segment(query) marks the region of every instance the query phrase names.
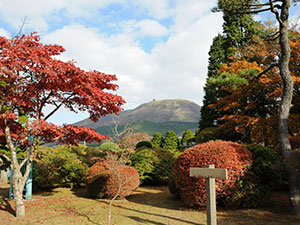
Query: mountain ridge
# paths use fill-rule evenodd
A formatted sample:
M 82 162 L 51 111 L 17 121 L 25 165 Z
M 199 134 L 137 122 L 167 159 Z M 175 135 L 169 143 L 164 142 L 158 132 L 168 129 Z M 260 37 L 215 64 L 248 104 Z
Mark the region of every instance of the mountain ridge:
M 82 126 L 89 127 L 95 129 L 101 133 L 102 128 L 107 127 L 107 128 L 114 125 L 114 120 L 121 126 L 125 126 L 126 124 L 130 124 L 134 127 L 135 124 L 146 124 L 144 130 L 148 130 L 151 123 L 157 127 L 158 127 L 158 123 L 164 124 L 166 123 L 173 122 L 173 126 L 174 128 L 180 124 L 182 127 L 182 123 L 191 124 L 191 130 L 196 128 L 200 118 L 200 109 L 201 107 L 197 104 L 189 100 L 177 99 L 168 99 L 164 100 L 154 100 L 150 102 L 142 104 L 133 109 L 121 111 L 118 116 L 114 114 L 105 116 L 100 118 L 98 122 L 94 122 L 88 119 L 85 119 L 73 124 L 77 126 Z M 143 131 L 143 127 L 138 129 L 138 132 Z M 169 128 L 172 129 L 172 126 Z M 187 126 L 183 126 L 186 128 Z M 178 126 L 176 129 L 178 130 Z M 156 132 L 160 132 L 159 130 Z

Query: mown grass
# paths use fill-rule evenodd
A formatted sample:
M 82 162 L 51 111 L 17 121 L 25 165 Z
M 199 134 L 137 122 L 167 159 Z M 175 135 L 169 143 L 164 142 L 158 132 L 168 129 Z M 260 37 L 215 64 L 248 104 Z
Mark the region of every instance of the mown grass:
M 26 218 L 20 219 L 16 219 L 14 215 L 14 202 L 6 200 L 8 193 L 7 187 L 0 187 L 1 198 L 0 207 L 0 224 L 4 225 L 35 224 L 97 224 L 102 225 L 107 224 L 108 206 L 109 200 L 100 200 L 87 198 L 86 193 L 84 188 L 72 190 L 68 188 L 57 188 L 50 192 L 35 193 L 32 200 L 25 201 L 26 209 Z M 170 195 L 166 186 L 146 186 L 138 188 L 129 198 L 115 201 L 112 213 L 112 223 L 116 225 L 134 225 L 138 224 L 167 225 L 165 224 L 191 225 L 206 224 L 206 209 L 198 210 L 185 207 L 179 200 L 175 199 Z M 288 203 L 288 197 L 287 193 L 275 193 L 263 208 L 258 209 L 238 210 L 230 210 L 218 209 L 218 224 L 251 224 L 255 225 L 264 224 L 289 224 L 293 225 L 300 224 L 300 217 L 291 215 Z

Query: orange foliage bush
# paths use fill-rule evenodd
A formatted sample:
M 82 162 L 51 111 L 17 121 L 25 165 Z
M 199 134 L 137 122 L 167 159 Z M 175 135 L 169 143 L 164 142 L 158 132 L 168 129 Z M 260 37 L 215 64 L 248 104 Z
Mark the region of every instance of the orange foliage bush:
M 88 193 L 90 197 L 105 198 L 112 198 L 117 195 L 117 193 L 119 197 L 125 197 L 130 195 L 132 191 L 138 187 L 140 183 L 139 175 L 135 168 L 130 166 L 124 165 L 120 165 L 117 161 L 109 160 L 103 160 L 96 163 L 90 168 L 88 172 L 88 176 L 86 179 L 86 188 Z M 121 191 L 118 193 L 119 186 Z
M 231 193 L 232 190 L 235 184 L 245 172 L 248 166 L 251 165 L 251 153 L 247 148 L 240 144 L 226 141 L 218 141 L 214 142 L 210 142 L 197 145 L 183 152 L 177 159 L 174 166 L 174 176 L 176 188 L 178 188 L 180 194 L 180 198 L 184 201 L 185 204 L 192 206 L 199 206 L 201 207 L 206 205 L 206 189 L 205 178 L 190 177 L 189 174 L 190 167 L 198 167 L 205 168 L 207 165 L 214 164 L 216 168 L 223 168 L 228 170 L 228 179 L 224 180 L 216 179 L 216 197 L 218 198 Z

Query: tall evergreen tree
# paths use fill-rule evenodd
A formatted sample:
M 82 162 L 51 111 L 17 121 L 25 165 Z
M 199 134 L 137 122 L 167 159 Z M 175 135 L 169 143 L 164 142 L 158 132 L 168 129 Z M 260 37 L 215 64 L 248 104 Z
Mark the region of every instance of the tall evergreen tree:
M 225 63 L 229 63 L 231 60 L 231 56 L 242 53 L 238 50 L 245 44 L 248 44 L 252 40 L 254 36 L 257 32 L 257 22 L 255 22 L 250 14 L 233 15 L 229 13 L 224 8 L 223 0 L 218 0 L 218 6 L 212 11 L 222 11 L 224 23 L 223 24 L 223 34 L 218 34 L 214 39 L 209 52 L 209 58 L 208 75 L 205 87 L 204 88 L 205 93 L 203 101 L 203 105 L 200 112 L 201 114 L 201 118 L 199 122 L 199 128 L 202 129 L 209 127 L 214 127 L 220 125 L 218 119 L 223 115 L 215 108 L 209 107 L 209 105 L 217 103 L 220 98 L 227 95 L 226 91 L 223 90 L 218 86 L 209 82 L 209 78 L 218 76 L 218 71 L 221 65 Z
M 163 136 L 160 132 L 156 132 L 153 137 L 152 140 L 152 144 L 153 148 L 157 148 L 161 147 L 163 140 Z
M 195 138 L 194 134 L 193 133 L 189 128 L 188 130 L 187 130 L 183 133 L 181 141 L 181 145 L 186 145 L 192 143 Z
M 179 145 L 179 140 L 175 132 L 171 130 L 169 130 L 166 134 L 164 140 L 162 144 L 162 147 L 165 149 L 177 149 Z

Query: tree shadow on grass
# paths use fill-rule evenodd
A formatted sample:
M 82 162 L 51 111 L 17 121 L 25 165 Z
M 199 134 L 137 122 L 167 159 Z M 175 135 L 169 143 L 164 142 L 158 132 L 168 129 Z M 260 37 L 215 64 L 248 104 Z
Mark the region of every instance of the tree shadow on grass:
M 85 188 L 84 187 L 80 187 L 78 188 L 74 188 L 71 190 L 74 195 L 81 198 L 90 198 L 88 195 L 88 194 Z
M 182 201 L 173 196 L 169 191 L 167 186 L 143 186 L 126 198 L 128 201 L 145 205 L 149 205 L 154 207 L 172 209 L 176 210 L 180 210 L 189 209 L 184 205 Z
M 183 222 L 188 224 L 197 225 L 203 225 L 205 224 L 201 224 L 182 219 L 176 218 L 169 216 L 155 213 L 151 213 L 144 211 L 136 209 L 134 209 L 127 207 L 113 204 L 113 207 L 119 208 L 135 212 L 152 216 L 164 217 L 165 218 L 177 221 L 178 222 Z M 138 221 L 138 219 L 145 222 L 145 221 L 149 221 L 147 219 L 143 219 L 138 217 L 130 216 L 127 217 L 134 219 Z M 152 221 L 151 223 L 161 225 L 159 224 L 163 224 L 159 222 Z M 108 204 L 110 203 L 105 201 L 101 200 L 99 201 L 106 204 Z M 175 222 L 174 224 L 176 224 Z
M 134 216 L 128 216 L 128 218 L 132 219 L 142 224 L 147 224 L 151 223 L 149 224 L 160 225 L 165 225 L 164 223 L 156 222 L 152 220 L 144 219 Z
M 5 211 L 6 211 L 14 216 L 15 216 L 15 211 L 12 207 L 10 201 L 8 200 L 9 194 L 9 187 L 7 184 L 7 188 L 5 185 L 5 187 L 1 187 L 0 190 L 0 210 Z

